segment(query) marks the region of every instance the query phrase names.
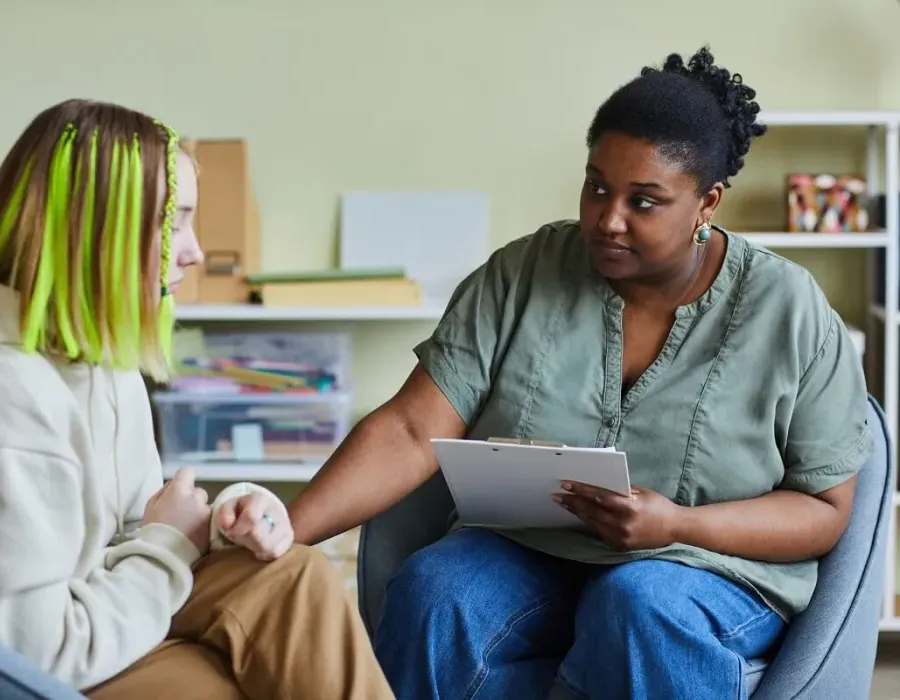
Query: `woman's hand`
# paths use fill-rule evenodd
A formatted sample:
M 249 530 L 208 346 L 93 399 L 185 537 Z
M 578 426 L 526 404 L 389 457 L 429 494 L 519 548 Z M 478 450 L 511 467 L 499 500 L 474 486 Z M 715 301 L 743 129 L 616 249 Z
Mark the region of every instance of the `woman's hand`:
M 677 534 L 681 515 L 684 509 L 656 492 L 633 486 L 631 496 L 625 496 L 596 487 L 576 482 L 562 482 L 561 487 L 568 492 L 554 496 L 554 500 L 596 531 L 603 541 L 612 547 L 622 550 L 652 549 L 665 547 L 677 541 Z
M 294 534 L 284 505 L 268 493 L 254 492 L 227 501 L 218 508 L 216 522 L 223 535 L 232 542 L 253 552 L 258 559 L 268 561 L 279 558 L 289 550 L 294 540 Z

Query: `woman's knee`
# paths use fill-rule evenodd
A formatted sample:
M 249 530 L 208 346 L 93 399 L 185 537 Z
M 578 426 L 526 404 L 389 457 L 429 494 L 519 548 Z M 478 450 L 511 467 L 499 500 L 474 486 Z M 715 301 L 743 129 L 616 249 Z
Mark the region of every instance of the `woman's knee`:
M 453 557 L 436 547 L 428 547 L 415 553 L 406 560 L 388 583 L 386 591 L 386 604 L 397 603 L 401 605 L 416 605 L 427 602 L 453 599 L 459 586 L 457 567 Z
M 642 560 L 617 565 L 596 576 L 586 587 L 583 594 L 579 614 L 591 618 L 628 624 L 637 620 L 647 620 L 672 612 L 675 606 L 675 598 L 679 597 L 678 572 L 681 565 L 657 560 Z
M 489 595 L 491 589 L 490 580 L 495 574 L 497 561 L 493 559 L 492 540 L 498 536 L 489 532 L 472 530 L 457 532 L 415 553 L 406 560 L 387 586 L 385 604 L 388 614 L 433 614 L 441 610 L 461 610 L 476 602 L 475 597 Z

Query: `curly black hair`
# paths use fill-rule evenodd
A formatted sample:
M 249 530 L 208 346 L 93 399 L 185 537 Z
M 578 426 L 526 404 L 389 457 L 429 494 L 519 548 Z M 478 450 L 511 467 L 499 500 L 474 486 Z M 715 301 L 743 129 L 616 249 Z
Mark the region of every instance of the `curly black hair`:
M 671 54 L 660 68 L 644 67 L 639 77 L 619 88 L 598 109 L 587 133 L 587 145 L 591 148 L 605 132 L 614 131 L 650 141 L 659 147 L 663 155 L 679 163 L 698 180 L 698 193 L 707 192 L 717 181 L 730 188 L 729 178 L 735 176 L 743 166 L 752 139 L 765 134 L 766 126 L 756 122 L 760 107 L 754 100 L 757 92 L 743 83 L 741 76 L 716 65 L 708 47 L 704 47 L 692 56 L 686 64 L 680 54 Z

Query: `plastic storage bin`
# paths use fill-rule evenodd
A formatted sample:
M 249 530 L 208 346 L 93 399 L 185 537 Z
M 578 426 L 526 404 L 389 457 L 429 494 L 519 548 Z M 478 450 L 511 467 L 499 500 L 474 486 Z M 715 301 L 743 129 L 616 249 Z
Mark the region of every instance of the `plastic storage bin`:
M 299 394 L 209 393 L 157 392 L 153 398 L 158 410 L 162 459 L 164 464 L 255 463 L 317 464 L 323 462 L 346 435 L 349 421 L 350 395 L 342 392 Z
M 256 384 L 278 391 L 300 386 L 323 393 L 334 391 L 350 391 L 351 340 L 348 333 L 312 332 L 212 332 L 203 334 L 202 346 L 197 349 L 197 356 L 181 357 L 178 375 L 172 383 L 172 389 L 191 393 L 202 391 L 222 392 Z

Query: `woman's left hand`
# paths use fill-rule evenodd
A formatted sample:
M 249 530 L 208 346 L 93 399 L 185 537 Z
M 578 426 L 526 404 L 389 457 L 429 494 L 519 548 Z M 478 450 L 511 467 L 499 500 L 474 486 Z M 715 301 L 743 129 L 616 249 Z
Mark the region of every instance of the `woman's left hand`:
M 676 542 L 680 518 L 685 509 L 656 492 L 638 487 L 633 487 L 631 496 L 624 496 L 611 491 L 576 482 L 562 482 L 561 486 L 567 492 L 554 496 L 554 500 L 571 512 L 596 532 L 604 542 L 614 548 L 622 550 L 633 550 L 661 548 Z
M 294 533 L 284 505 L 267 493 L 253 492 L 224 502 L 219 508 L 216 517 L 216 522 L 223 535 L 235 544 L 242 546 L 253 552 L 258 559 L 266 561 L 277 559 L 286 553 L 293 543 Z

